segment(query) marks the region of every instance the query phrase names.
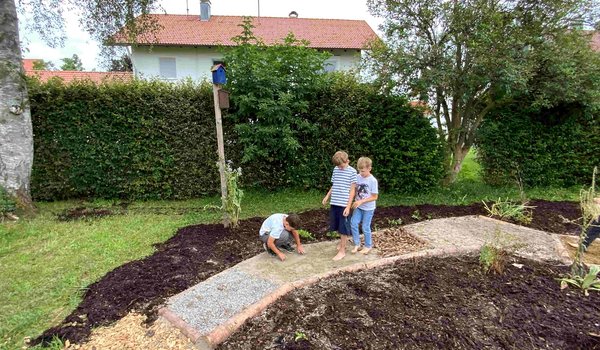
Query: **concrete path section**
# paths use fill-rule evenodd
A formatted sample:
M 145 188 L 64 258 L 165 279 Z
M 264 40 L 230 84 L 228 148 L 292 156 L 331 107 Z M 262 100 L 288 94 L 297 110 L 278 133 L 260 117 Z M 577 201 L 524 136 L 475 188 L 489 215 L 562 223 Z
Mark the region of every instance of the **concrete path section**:
M 568 256 L 557 235 L 547 233 L 479 216 L 461 217 L 431 220 L 402 227 L 412 234 L 428 242 L 426 250 L 385 258 L 379 257 L 375 248 L 369 255 L 350 254 L 351 245 L 344 259 L 334 262 L 332 258 L 336 252 L 336 241 L 304 244 L 306 255 L 285 252 L 287 259 L 283 262 L 265 253 L 260 254 L 216 275 L 169 299 L 166 306 L 158 312 L 187 336 L 201 349 L 211 349 L 223 341 L 248 319 L 258 314 L 277 299 L 294 289 L 315 283 L 322 279 L 344 271 L 356 271 L 391 264 L 397 260 L 463 254 L 476 251 L 487 242 L 498 241 L 515 247 L 519 255 L 535 259 L 568 261 Z

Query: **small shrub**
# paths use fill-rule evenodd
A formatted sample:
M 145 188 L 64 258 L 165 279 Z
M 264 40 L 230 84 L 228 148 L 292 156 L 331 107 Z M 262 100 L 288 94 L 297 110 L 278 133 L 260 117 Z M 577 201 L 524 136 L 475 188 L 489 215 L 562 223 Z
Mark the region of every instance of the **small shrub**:
M 504 233 L 497 228 L 492 238 L 487 243 L 483 245 L 480 251 L 479 260 L 483 270 L 486 274 L 492 271 L 497 274 L 503 274 L 507 262 L 510 255 L 511 255 L 518 249 L 524 247 L 524 244 L 516 242 L 516 238 L 515 236 Z
M 300 229 L 301 230 L 297 230 L 298 233 L 301 238 L 311 241 L 315 240 L 315 237 L 308 231 Z
M 503 274 L 506 263 L 507 262 L 508 254 L 504 249 L 487 244 L 481 248 L 480 253 L 479 260 L 482 267 L 484 273 L 488 273 L 493 270 L 497 274 Z
M 500 198 L 490 207 L 483 201 L 484 206 L 490 215 L 498 217 L 502 219 L 505 218 L 510 218 L 524 224 L 529 224 L 532 220 L 532 214 L 531 209 L 536 208 L 533 206 L 528 206 L 527 203 L 516 203 L 509 200 L 503 200 Z
M 564 277 L 565 278 L 560 279 L 561 285 L 561 289 L 564 289 L 571 285 L 582 290 L 587 297 L 589 294 L 589 290 L 600 291 L 600 280 L 597 276 L 600 271 L 600 265 L 591 265 L 588 272 L 583 276 L 576 275 Z
M 242 169 L 238 167 L 237 169 L 232 169 L 231 163 L 228 163 L 225 170 L 225 174 L 227 183 L 227 193 L 223 207 L 229 218 L 233 227 L 238 227 L 239 218 L 241 211 L 241 203 L 244 192 L 240 189 L 239 184 L 242 173 Z

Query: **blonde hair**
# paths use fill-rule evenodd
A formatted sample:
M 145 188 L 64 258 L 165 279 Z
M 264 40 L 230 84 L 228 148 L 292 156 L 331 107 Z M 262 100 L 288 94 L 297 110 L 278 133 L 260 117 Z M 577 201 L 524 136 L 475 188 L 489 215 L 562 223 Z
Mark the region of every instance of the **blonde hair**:
M 357 168 L 360 169 L 361 169 L 373 166 L 372 165 L 372 161 L 370 158 L 366 157 L 360 157 L 357 162 Z
M 338 166 L 345 163 L 349 161 L 348 155 L 346 152 L 342 151 L 338 151 L 333 155 L 332 160 L 333 164 L 337 166 Z

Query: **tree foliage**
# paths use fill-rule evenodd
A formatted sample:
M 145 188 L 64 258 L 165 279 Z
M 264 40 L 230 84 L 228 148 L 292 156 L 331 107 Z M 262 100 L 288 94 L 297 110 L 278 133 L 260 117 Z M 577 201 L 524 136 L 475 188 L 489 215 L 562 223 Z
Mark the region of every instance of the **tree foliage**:
M 559 82 L 568 82 L 561 94 L 576 98 L 585 93 L 585 85 L 588 81 L 583 70 L 574 69 L 569 51 L 564 45 L 577 45 L 577 50 L 590 52 L 589 45 L 583 45 L 582 31 L 572 29 L 593 21 L 599 6 L 592 0 L 550 0 L 546 1 L 524 0 L 469 0 L 457 1 L 435 0 L 368 0 L 368 7 L 373 14 L 384 18 L 384 42 L 374 43 L 370 63 L 378 83 L 385 92 L 407 92 L 414 98 L 427 101 L 438 126 L 439 136 L 446 141 L 448 182 L 452 181 L 460 170 L 463 159 L 474 142 L 475 132 L 490 110 L 535 87 L 535 98 L 541 106 L 551 105 L 555 96 L 553 90 L 559 89 Z M 541 66 L 546 67 L 547 76 L 539 76 Z
M 55 68 L 54 63 L 50 62 L 52 61 L 47 61 L 40 59 L 39 60 L 35 60 L 33 63 L 33 70 L 54 70 Z
M 81 61 L 81 60 L 77 54 L 73 54 L 70 58 L 68 57 L 60 59 L 63 63 L 60 68 L 61 70 L 66 71 L 83 71 L 84 69 L 83 65 Z
M 236 132 L 243 150 L 242 163 L 259 162 L 263 164 L 262 170 L 267 174 L 283 172 L 289 162 L 301 148 L 299 134 L 313 125 L 301 117 L 301 113 L 306 112 L 315 87 L 323 81 L 322 73 L 325 60 L 329 57 L 329 53 L 323 53 L 307 47 L 308 43 L 299 40 L 291 33 L 278 44 L 266 46 L 260 38 L 255 37 L 252 31 L 253 26 L 251 18 L 246 18 L 241 25 L 243 32 L 233 40 L 238 44 L 224 53 L 224 60 L 228 74 L 228 88 L 231 93 L 235 111 L 229 116 L 234 120 Z

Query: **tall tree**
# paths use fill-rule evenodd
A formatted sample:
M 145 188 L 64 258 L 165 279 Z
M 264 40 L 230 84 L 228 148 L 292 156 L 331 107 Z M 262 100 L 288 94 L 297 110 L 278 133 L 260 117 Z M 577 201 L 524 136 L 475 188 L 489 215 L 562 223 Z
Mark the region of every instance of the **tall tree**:
M 133 70 L 133 65 L 130 57 L 128 54 L 124 54 L 118 59 L 111 59 L 110 62 L 108 69 L 111 71 L 132 72 Z
M 368 0 L 369 9 L 375 15 L 384 18 L 384 40 L 374 44 L 370 62 L 377 81 L 383 89 L 389 92 L 402 92 L 429 103 L 431 111 L 437 123 L 440 137 L 446 141 L 447 164 L 447 183 L 453 182 L 461 168 L 463 160 L 473 144 L 476 131 L 488 112 L 500 104 L 508 102 L 516 95 L 526 90 L 544 63 L 539 58 L 558 56 L 568 61 L 570 56 L 560 49 L 567 34 L 582 35 L 581 31 L 571 29 L 592 24 L 598 10 L 598 2 L 590 0 Z M 584 85 L 574 85 L 575 91 Z
M 23 74 L 17 9 L 33 18 L 32 29 L 37 30 L 45 41 L 52 45 L 58 45 L 64 42 L 64 26 L 63 11 L 66 9 L 79 11 L 81 15 L 81 25 L 97 42 L 110 42 L 111 35 L 122 29 L 128 38 L 135 42 L 139 34 L 152 33 L 157 29 L 156 22 L 150 18 L 143 16 L 155 8 L 157 0 L 117 0 L 95 1 L 61 0 L 1 0 L 0 5 L 0 184 L 11 196 L 16 198 L 20 206 L 26 209 L 33 209 L 30 191 L 30 177 L 33 159 L 33 142 L 31 118 L 27 92 Z
M 84 70 L 83 65 L 81 60 L 77 54 L 73 54 L 71 58 L 68 57 L 60 59 L 63 63 L 60 68 L 61 70 L 66 71 L 82 71 Z
M 39 60 L 35 60 L 33 63 L 33 70 L 54 70 L 55 68 L 54 64 L 53 62 L 40 59 Z

